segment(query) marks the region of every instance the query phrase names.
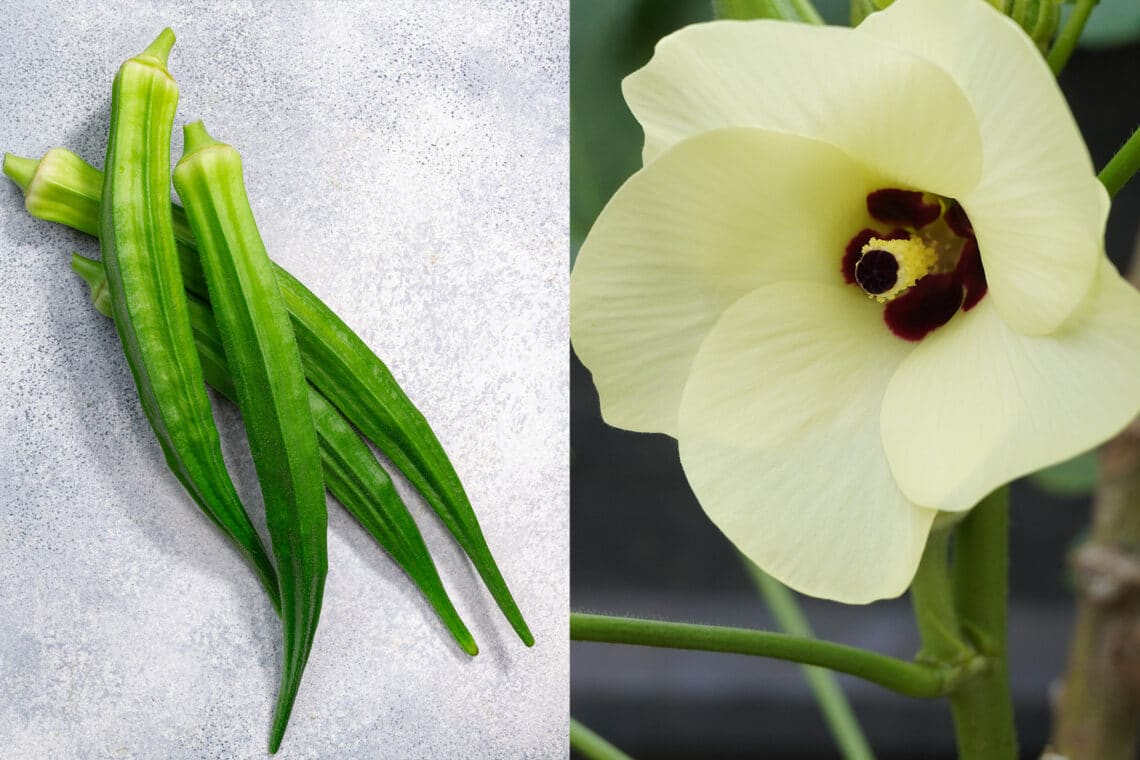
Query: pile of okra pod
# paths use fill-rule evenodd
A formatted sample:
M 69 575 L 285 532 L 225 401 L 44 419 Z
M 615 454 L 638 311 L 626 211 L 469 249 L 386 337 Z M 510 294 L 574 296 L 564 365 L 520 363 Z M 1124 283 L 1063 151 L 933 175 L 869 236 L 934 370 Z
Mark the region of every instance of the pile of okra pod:
M 532 636 L 493 559 L 463 487 L 435 435 L 382 362 L 317 296 L 268 258 L 248 203 L 238 151 L 211 138 L 200 121 L 184 126 L 184 154 L 173 171 L 173 185 L 184 207 L 171 205 L 170 143 L 179 91 L 165 65 L 175 37 L 168 28 L 140 54 L 124 62 L 114 79 L 107 153 L 102 173 L 65 148 L 54 148 L 38 160 L 4 154 L 3 172 L 24 191 L 29 213 L 99 237 L 102 262 L 72 254 L 72 268 L 88 283 L 96 310 L 113 319 L 144 410 L 169 467 L 204 514 L 229 537 L 254 570 L 281 619 L 284 643 L 280 687 L 269 739 L 270 753 L 279 749 L 317 627 L 327 567 L 325 487 L 374 536 L 417 585 L 461 647 L 472 656 L 479 650 L 445 591 L 418 528 L 364 437 L 382 451 L 425 499 L 470 558 L 507 619 L 529 647 Z M 273 556 L 271 560 L 233 486 L 222 457 L 206 384 L 239 405 L 261 488 Z

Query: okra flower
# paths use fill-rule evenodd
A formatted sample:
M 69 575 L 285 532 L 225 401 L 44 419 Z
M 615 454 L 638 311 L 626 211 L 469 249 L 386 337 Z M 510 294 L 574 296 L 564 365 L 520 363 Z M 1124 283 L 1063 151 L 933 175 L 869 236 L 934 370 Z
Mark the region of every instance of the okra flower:
M 981 0 L 899 0 L 854 30 L 770 21 L 715 22 L 688 27 L 661 41 L 650 63 L 624 80 L 625 99 L 645 130 L 644 167 L 614 195 L 582 247 L 571 281 L 571 334 L 577 353 L 594 375 L 605 421 L 621 428 L 674 435 L 689 483 L 707 513 L 740 550 L 773 576 L 808 594 L 854 603 L 899 595 L 911 581 L 936 514 L 967 510 L 1004 482 L 1081 452 L 1111 436 L 1140 412 L 1140 298 L 1107 261 L 1102 241 L 1109 202 L 1068 108 L 1037 48 L 1021 29 Z

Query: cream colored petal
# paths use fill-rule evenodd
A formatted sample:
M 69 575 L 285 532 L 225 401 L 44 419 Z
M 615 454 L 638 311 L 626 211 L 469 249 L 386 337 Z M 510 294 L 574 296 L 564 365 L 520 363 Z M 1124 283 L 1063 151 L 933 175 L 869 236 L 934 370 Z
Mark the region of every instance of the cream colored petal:
M 719 21 L 686 27 L 660 41 L 651 62 L 622 82 L 626 100 L 646 132 L 644 160 L 648 164 L 674 143 L 713 128 L 747 126 L 792 133 L 832 143 L 891 178 L 890 184 L 956 197 L 973 188 L 981 174 L 981 143 L 973 111 L 954 82 L 943 71 L 922 59 L 847 28 L 812 26 L 772 21 Z
M 856 30 L 927 58 L 953 76 L 976 112 L 985 154 L 979 186 L 959 198 L 975 227 L 994 305 L 1009 324 L 1025 334 L 1043 334 L 1055 330 L 1082 301 L 1096 272 L 1109 205 L 1107 193 L 1097 180 L 1087 148 L 1056 81 L 1035 45 L 1015 23 L 981 0 L 899 0 L 886 10 L 872 15 Z
M 882 434 L 890 465 L 901 488 L 912 499 L 948 511 L 968 509 L 995 488 L 1018 477 L 1063 460 L 1104 441 L 1129 423 L 1140 411 L 1140 294 L 1119 276 L 1111 264 L 1104 258 L 1088 302 L 1056 334 L 1039 337 L 1024 336 L 1006 325 L 988 296 L 970 313 L 961 314 L 925 339 L 902 363 L 888 386 L 882 409 Z
M 812 283 L 787 283 L 758 289 L 732 305 L 709 334 L 698 353 L 681 404 L 679 443 L 682 464 L 695 494 L 710 518 L 745 555 L 774 577 L 804 593 L 849 603 L 864 603 L 901 594 L 913 578 L 935 511 L 914 506 L 898 489 L 888 467 L 879 432 L 879 406 L 890 375 L 912 346 L 892 335 L 883 324 L 880 307 L 854 288 Z
M 681 143 L 630 179 L 603 210 L 582 248 L 571 277 L 571 335 L 575 351 L 593 375 L 607 423 L 628 429 L 676 435 L 677 410 L 692 358 L 708 330 L 731 303 L 755 287 L 792 278 L 842 283 L 840 265 L 845 245 L 867 222 L 865 194 L 878 185 L 875 177 L 832 146 L 789 135 L 752 130 L 718 130 Z

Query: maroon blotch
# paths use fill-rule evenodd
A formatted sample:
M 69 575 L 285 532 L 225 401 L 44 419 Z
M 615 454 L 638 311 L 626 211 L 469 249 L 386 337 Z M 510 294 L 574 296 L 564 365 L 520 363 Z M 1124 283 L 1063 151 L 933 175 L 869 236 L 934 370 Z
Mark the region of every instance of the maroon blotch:
M 867 210 L 873 218 L 886 224 L 910 226 L 915 229 L 919 229 L 935 221 L 941 215 L 941 207 L 939 203 L 926 203 L 922 192 L 897 189 L 881 189 L 867 195 Z
M 924 277 L 902 295 L 887 304 L 884 309 L 884 320 L 893 333 L 904 340 L 918 341 L 934 330 L 948 322 L 963 304 L 963 288 L 956 272 L 931 275 Z
M 970 311 L 986 294 L 988 287 L 978 244 L 976 238 L 971 237 L 965 243 L 955 272 L 965 289 L 965 296 L 962 306 L 962 311 Z
M 947 225 L 955 235 L 964 238 L 970 238 L 974 236 L 972 225 L 965 211 L 957 201 L 953 201 L 948 208 L 945 216 L 945 220 Z

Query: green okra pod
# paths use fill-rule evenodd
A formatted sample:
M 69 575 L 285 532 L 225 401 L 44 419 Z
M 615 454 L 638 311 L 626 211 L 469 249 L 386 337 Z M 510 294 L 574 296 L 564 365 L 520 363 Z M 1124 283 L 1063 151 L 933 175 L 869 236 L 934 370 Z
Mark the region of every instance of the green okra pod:
M 211 139 L 200 121 L 184 127 L 184 153 L 174 170 L 173 181 L 195 235 L 211 301 L 237 395 L 264 500 L 267 523 L 278 570 L 284 638 L 283 665 L 276 709 L 270 734 L 269 752 L 279 750 L 317 629 L 327 571 L 327 517 L 319 445 L 309 406 L 309 392 L 289 317 L 246 196 L 239 153 L 230 146 Z
M 337 411 L 315 388 L 309 387 L 309 403 L 318 437 L 326 486 L 332 494 L 394 559 L 418 587 L 464 651 L 472 655 L 479 653 L 476 643 L 454 607 L 444 588 L 435 565 L 411 514 L 396 490 L 390 478 L 366 444 Z M 188 302 L 191 323 L 206 382 L 236 404 L 237 398 L 213 314 L 208 303 L 190 295 Z M 71 267 L 87 282 L 95 308 L 107 317 L 111 316 L 102 264 L 74 253 Z
M 88 209 L 99 208 L 98 229 L 107 277 L 106 284 L 116 326 L 144 410 L 172 471 L 206 514 L 230 536 L 255 569 L 275 608 L 280 605 L 275 571 L 241 503 L 226 470 L 191 331 L 172 225 L 169 148 L 178 90 L 165 65 L 175 38 L 166 28 L 144 52 L 124 63 L 114 79 L 105 176 L 98 196 L 90 186 L 82 199 Z M 33 177 L 29 189 L 34 190 L 37 182 L 44 190 L 59 179 L 46 170 Z M 55 213 L 63 210 L 35 200 L 42 195 L 34 193 L 28 209 Z
M 535 641 L 493 558 L 461 482 L 425 418 L 403 392 L 387 368 L 355 333 L 300 282 L 279 268 L 278 278 L 293 318 L 295 331 L 309 379 L 352 423 L 384 453 L 422 495 L 463 548 L 519 637 L 528 647 Z
M 425 498 L 464 549 L 514 628 L 528 645 L 534 640 L 496 565 L 456 473 L 423 416 L 408 399 L 384 364 L 352 330 L 325 304 L 285 270 L 275 265 L 276 278 L 290 314 L 308 379 L 339 408 L 347 419 L 377 444 Z M 28 209 L 33 215 L 90 232 L 91 196 L 98 191 L 101 174 L 68 150 L 56 148 L 38 162 L 5 154 L 4 172 L 26 192 Z M 200 297 L 209 297 L 195 249 L 196 242 L 181 209 L 175 206 L 173 221 L 187 290 Z M 52 182 L 36 182 L 41 173 L 52 177 Z

